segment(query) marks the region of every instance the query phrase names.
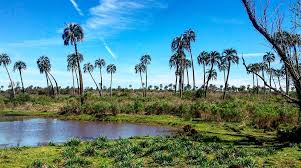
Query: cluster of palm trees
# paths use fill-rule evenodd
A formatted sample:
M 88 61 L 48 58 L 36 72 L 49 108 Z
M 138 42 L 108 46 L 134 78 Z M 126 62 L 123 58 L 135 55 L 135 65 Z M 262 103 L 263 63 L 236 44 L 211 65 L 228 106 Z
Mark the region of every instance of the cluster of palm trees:
M 175 68 L 175 75 L 176 79 L 175 84 L 175 92 L 177 92 L 177 84 L 179 87 L 180 96 L 182 97 L 184 88 L 184 76 L 185 78 L 184 72 L 186 69 L 187 82 L 187 86 L 189 86 L 189 77 L 188 68 L 192 68 L 193 85 L 193 89 L 195 89 L 195 77 L 194 70 L 193 57 L 191 53 L 191 42 L 194 42 L 196 36 L 193 30 L 190 29 L 180 36 L 175 38 L 172 43 L 171 47 L 174 54 L 170 57 L 169 64 L 171 68 Z M 202 89 L 203 87 L 205 97 L 207 96 L 207 92 L 210 80 L 217 79 L 217 73 L 214 67 L 218 66 L 219 70 L 224 71 L 224 81 L 225 81 L 223 98 L 225 98 L 230 72 L 231 64 L 239 64 L 239 58 L 235 49 L 226 49 L 221 55 L 218 51 L 207 52 L 205 51 L 201 52 L 197 58 L 199 64 L 203 66 L 203 84 Z M 190 54 L 190 60 L 186 58 L 186 54 L 185 51 L 188 51 Z M 205 70 L 208 65 L 209 69 Z M 227 76 L 226 74 L 227 71 Z
M 142 90 L 143 88 L 143 96 L 145 97 L 147 93 L 147 91 L 146 91 L 148 87 L 148 66 L 151 62 L 151 56 L 147 54 L 143 55 L 140 59 L 140 63 L 136 64 L 134 68 L 135 69 L 135 73 L 139 73 L 140 77 L 141 85 Z M 145 84 L 143 81 L 142 77 L 142 73 L 145 73 Z

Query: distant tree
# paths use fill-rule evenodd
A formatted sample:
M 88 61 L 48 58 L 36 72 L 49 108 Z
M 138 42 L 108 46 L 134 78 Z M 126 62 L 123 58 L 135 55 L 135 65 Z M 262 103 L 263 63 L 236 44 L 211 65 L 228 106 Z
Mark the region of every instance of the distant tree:
M 151 62 L 151 56 L 147 54 L 146 54 L 142 56 L 140 60 L 141 61 L 141 65 L 142 63 L 145 67 L 145 76 L 146 74 L 145 78 L 146 86 L 144 87 L 147 88 L 148 86 L 148 66 Z M 146 88 L 145 91 L 144 95 L 145 97 L 147 93 Z
M 112 76 L 116 71 L 116 66 L 113 64 L 109 64 L 107 67 L 107 73 L 110 73 L 111 77 L 110 84 L 110 95 L 112 98 Z
M 179 67 L 179 73 L 178 71 L 179 77 L 179 85 L 180 95 L 181 99 L 183 97 L 184 81 L 184 61 L 186 57 L 184 50 L 186 44 L 185 44 L 186 42 L 184 38 L 184 34 L 173 39 L 171 46 L 172 51 L 178 54 L 180 58 Z
M 100 72 L 100 79 L 101 77 L 100 86 L 100 93 L 102 97 L 102 91 L 103 83 L 102 68 L 105 67 L 106 64 L 104 59 L 97 59 L 95 62 L 95 68 L 99 68 Z
M 20 61 L 16 61 L 18 62 L 15 62 L 13 69 L 14 73 L 17 69 L 19 72 L 20 78 L 22 86 L 22 92 L 25 93 L 24 85 L 22 76 L 22 72 L 24 69 L 25 71 L 27 67 L 25 63 L 26 62 Z
M 259 62 L 260 71 L 261 69 L 262 76 L 263 80 L 262 78 L 263 84 L 263 88 L 265 93 L 266 88 L 265 87 L 264 80 L 265 82 L 265 72 L 268 68 L 268 66 L 266 62 L 261 62 L 260 64 Z
M 86 63 L 85 65 L 84 63 L 83 71 L 84 69 L 84 73 L 89 73 L 96 87 L 97 91 L 98 91 L 100 96 L 101 96 L 101 91 L 99 89 L 98 85 L 95 80 L 92 74 L 93 70 L 94 70 L 94 66 L 90 63 Z
M 271 52 L 267 52 L 263 57 L 263 61 L 267 63 L 268 65 L 269 79 L 270 85 L 272 85 L 272 73 L 273 75 L 271 68 L 271 62 L 274 62 L 275 60 L 275 55 Z M 270 87 L 270 92 L 272 91 Z
M 7 67 L 11 62 L 11 60 L 9 56 L 5 53 L 1 54 L 0 55 L 0 66 L 3 65 L 6 70 L 7 73 L 9 78 L 11 87 L 12 89 L 12 94 L 13 92 L 12 96 L 15 97 L 15 94 L 14 83 L 7 68 Z
M 170 68 L 175 67 L 175 75 L 176 79 L 175 82 L 175 94 L 177 90 L 178 76 L 180 75 L 179 73 L 179 69 L 181 61 L 181 57 L 180 54 L 178 54 L 177 52 L 175 53 L 170 57 L 169 64 Z
M 223 61 L 221 62 L 225 62 L 227 66 L 227 75 L 224 88 L 223 99 L 225 99 L 228 83 L 230 72 L 231 67 L 231 63 L 234 64 L 238 64 L 239 62 L 239 58 L 237 54 L 237 51 L 235 49 L 231 48 L 232 49 L 228 49 L 224 50 L 222 59 Z
M 51 95 L 51 91 L 52 91 L 52 95 L 54 95 L 54 92 L 53 85 L 48 73 L 50 71 L 51 67 L 50 61 L 49 58 L 45 56 L 41 56 L 37 61 L 37 65 L 41 74 L 43 74 L 44 72 L 46 79 L 48 91 L 48 94 Z M 50 91 L 49 83 L 50 83 L 51 89 Z
M 208 65 L 209 53 L 205 52 L 204 50 L 203 53 L 202 51 L 198 57 L 197 57 L 199 65 L 203 65 L 203 86 L 205 90 L 206 80 L 206 66 Z
M 187 85 L 189 85 L 189 76 L 188 69 L 192 67 L 192 63 L 189 59 L 185 59 L 185 64 L 184 65 L 186 70 L 187 76 Z
M 136 65 L 134 69 L 135 69 L 135 73 L 139 73 L 141 82 L 141 89 L 144 90 L 143 82 L 142 77 L 142 72 L 143 74 L 146 70 L 146 66 L 144 64 L 140 63 Z
M 74 78 L 74 74 L 75 74 L 77 82 L 78 92 L 79 94 L 80 90 L 80 86 L 77 73 L 78 69 L 78 65 L 77 62 L 79 60 L 81 63 L 83 60 L 83 55 L 81 53 L 75 54 L 77 53 L 72 53 L 67 56 L 67 70 L 72 72 L 73 84 L 73 95 L 75 95 L 75 89 Z
M 187 30 L 184 34 L 184 38 L 185 44 L 184 42 L 184 47 L 190 54 L 191 59 L 190 59 L 193 75 L 192 74 L 193 78 L 193 90 L 195 90 L 195 78 L 194 65 L 192 53 L 191 46 L 191 42 L 195 42 L 196 38 L 196 33 L 191 29 Z
M 79 24 L 73 23 L 68 23 L 64 29 L 63 33 L 62 38 L 64 41 L 64 45 L 66 45 L 66 46 L 70 44 L 74 46 L 76 56 L 77 55 L 78 55 L 77 43 L 82 41 L 84 37 L 84 32 L 82 28 Z M 83 104 L 83 97 L 82 97 L 84 89 L 83 85 L 83 81 L 82 74 L 81 70 L 79 57 L 77 57 L 77 64 L 79 76 L 80 86 L 80 91 L 79 93 L 81 97 L 81 104 Z
M 216 65 L 219 64 L 220 58 L 220 53 L 216 51 L 211 51 L 213 52 L 210 52 L 209 56 L 207 62 L 208 60 L 208 65 L 212 66 L 211 67 L 206 73 L 208 73 L 207 78 L 205 90 L 205 98 L 207 95 L 208 85 L 210 80 L 215 78 L 217 75 L 216 71 L 213 69 L 215 64 Z

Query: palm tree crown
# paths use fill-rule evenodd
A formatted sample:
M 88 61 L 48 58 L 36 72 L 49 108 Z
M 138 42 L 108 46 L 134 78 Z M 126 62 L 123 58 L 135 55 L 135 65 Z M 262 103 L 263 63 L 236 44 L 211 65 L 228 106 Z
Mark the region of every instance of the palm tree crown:
M 200 64 L 207 65 L 208 64 L 209 54 L 208 52 L 204 51 L 202 52 L 201 52 L 197 58 L 199 64 L 202 65 Z
M 140 60 L 142 64 L 147 65 L 151 63 L 151 56 L 147 54 L 146 54 L 142 56 Z
M 134 69 L 135 69 L 135 73 L 141 73 L 145 72 L 146 68 L 146 66 L 144 64 L 140 63 L 141 64 L 137 64 Z
M 83 71 L 84 69 L 84 73 L 91 72 L 94 70 L 94 66 L 90 63 L 86 63 L 85 65 L 84 63 Z
M 237 51 L 235 49 L 231 48 L 232 49 L 228 49 L 224 50 L 222 59 L 227 62 L 237 64 L 239 63 L 239 57 L 237 55 Z
M 25 62 L 21 61 L 18 61 L 14 64 L 13 71 L 20 70 L 18 71 L 25 70 L 26 70 L 27 67 Z
M 9 65 L 11 62 L 11 61 L 10 57 L 5 53 L 1 54 L 0 55 L 0 65 L 3 65 L 1 64 L 5 65 Z
M 274 62 L 275 60 L 275 56 L 272 52 L 268 52 L 263 56 L 263 60 L 268 63 Z
M 73 45 L 77 42 L 78 42 L 82 41 L 84 37 L 84 33 L 82 28 L 79 24 L 73 23 L 69 23 L 69 25 L 68 23 L 64 29 L 62 37 L 64 41 L 64 45 L 69 45 L 69 44 Z
M 103 68 L 106 64 L 104 59 L 97 59 L 95 62 L 95 68 Z
M 51 70 L 51 64 L 49 58 L 46 56 L 42 56 L 38 59 L 37 64 L 40 71 L 40 73 L 42 73 L 47 72 Z
M 107 67 L 107 72 L 110 73 L 115 73 L 116 71 L 116 66 L 113 64 L 109 64 Z

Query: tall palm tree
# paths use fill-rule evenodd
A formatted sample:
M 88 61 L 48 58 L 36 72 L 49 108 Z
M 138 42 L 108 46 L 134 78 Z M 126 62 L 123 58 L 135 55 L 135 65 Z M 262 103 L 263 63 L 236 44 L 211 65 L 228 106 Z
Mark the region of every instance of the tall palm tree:
M 184 61 L 186 57 L 184 50 L 185 45 L 184 34 L 173 39 L 171 46 L 171 50 L 176 53 L 179 54 L 180 58 L 179 69 L 179 84 L 180 96 L 182 99 L 184 87 Z
M 193 90 L 195 90 L 195 79 L 194 64 L 191 48 L 191 42 L 195 42 L 196 37 L 196 33 L 191 29 L 187 30 L 184 34 L 184 38 L 185 42 L 184 48 L 190 53 L 191 60 L 189 61 L 191 61 L 191 65 L 193 74 Z
M 1 54 L 0 55 L 0 66 L 3 65 L 6 70 L 7 73 L 9 78 L 11 87 L 12 89 L 12 94 L 13 92 L 12 96 L 15 97 L 15 94 L 14 83 L 11 77 L 7 67 L 11 62 L 11 60 L 9 56 L 5 53 Z
M 100 72 L 100 79 L 101 77 L 100 86 L 100 92 L 102 96 L 103 83 L 102 70 L 103 66 L 104 68 L 106 64 L 104 59 L 97 59 L 95 62 L 95 68 L 99 68 Z
M 78 24 L 74 23 L 70 23 L 69 25 L 68 23 L 64 29 L 63 33 L 62 38 L 64 41 L 64 45 L 66 45 L 66 46 L 70 44 L 74 46 L 76 56 L 77 55 L 78 55 L 77 43 L 82 41 L 84 37 L 84 33 L 82 27 Z M 77 57 L 77 64 L 79 77 L 80 85 L 80 90 L 81 102 L 83 105 L 83 96 L 82 98 L 83 92 L 83 81 L 82 74 L 81 70 L 79 57 Z
M 144 89 L 142 77 L 142 73 L 146 72 L 146 66 L 143 64 L 142 63 L 135 65 L 135 66 L 134 70 L 135 68 L 135 73 L 139 73 L 141 82 L 141 88 Z
M 112 98 L 112 76 L 116 71 L 116 66 L 114 64 L 110 64 L 108 65 L 106 71 L 107 69 L 107 73 L 110 73 L 111 77 L 110 86 L 110 95 Z
M 235 49 L 231 48 L 230 49 L 226 49 L 223 53 L 223 57 L 222 58 L 224 62 L 226 62 L 228 70 L 227 68 L 227 75 L 225 84 L 224 88 L 223 99 L 225 99 L 227 87 L 228 85 L 228 81 L 231 67 L 231 63 L 236 64 L 240 63 L 239 62 L 239 57 L 237 55 L 237 51 Z
M 251 72 L 252 74 L 253 84 L 253 88 L 252 88 L 254 92 L 255 86 L 255 79 L 254 68 L 254 64 L 250 64 L 246 67 L 251 71 L 246 72 L 249 73 Z
M 185 62 L 184 66 L 186 70 L 187 76 L 187 85 L 191 85 L 189 83 L 189 76 L 188 69 L 192 67 L 192 63 L 189 59 L 185 59 Z
M 207 95 L 207 93 L 209 81 L 210 81 L 214 74 L 210 74 L 211 72 L 215 72 L 213 71 L 214 65 L 220 64 L 219 63 L 220 60 L 221 56 L 220 58 L 220 53 L 216 51 L 211 51 L 213 52 L 210 52 L 208 59 L 208 64 L 212 66 L 211 67 L 208 72 L 210 73 L 208 75 L 207 78 L 205 90 L 205 98 Z
M 175 84 L 175 94 L 177 90 L 178 77 L 179 75 L 179 66 L 181 57 L 177 52 L 175 53 L 170 57 L 169 64 L 170 68 L 175 67 L 175 75 L 176 79 Z
M 81 63 L 83 60 L 83 55 L 81 53 L 75 54 L 77 53 L 72 53 L 67 56 L 67 70 L 70 71 L 70 70 L 72 71 L 73 83 L 73 87 L 75 90 L 74 81 L 74 74 L 75 74 L 77 82 L 78 93 L 80 93 L 80 85 L 78 79 L 77 70 L 78 72 L 78 66 L 77 61 L 79 60 Z M 75 92 L 74 90 L 73 92 Z
M 266 79 L 265 78 L 265 72 L 268 68 L 268 66 L 266 62 L 261 62 L 260 64 L 259 62 L 260 69 L 262 73 L 263 81 Z M 266 89 L 264 82 L 263 83 L 264 89 L 264 94 L 265 92 L 265 87 Z
M 284 76 L 284 71 L 281 69 L 272 69 L 274 68 L 271 69 L 274 76 L 277 77 L 279 87 L 280 91 L 283 91 L 280 80 L 280 78 Z
M 210 69 L 206 71 L 206 73 L 208 77 L 209 78 L 211 79 L 209 80 L 216 80 L 217 78 L 217 73 L 215 69 Z M 209 84 L 209 81 L 208 82 Z
M 257 74 L 261 71 L 261 65 L 258 63 L 256 63 L 252 65 L 252 69 L 250 70 L 254 73 L 258 73 Z M 259 88 L 258 77 L 256 74 L 257 88 L 257 95 L 259 92 Z
M 25 93 L 25 91 L 23 81 L 22 74 L 22 70 L 26 70 L 27 66 L 26 66 L 25 62 L 21 61 L 16 61 L 18 62 L 15 62 L 13 69 L 14 73 L 17 69 L 19 72 L 20 78 L 22 86 L 22 92 Z
M 275 60 L 275 55 L 271 52 L 267 52 L 263 57 L 263 61 L 267 63 L 268 64 L 269 78 L 270 87 L 272 84 L 271 84 L 272 82 L 272 73 L 271 66 L 271 62 L 274 62 Z M 270 88 L 270 92 L 272 91 Z
M 197 57 L 199 65 L 201 65 L 202 63 L 203 67 L 203 86 L 205 90 L 206 76 L 206 67 L 208 64 L 209 53 L 205 51 L 203 51 L 203 53 L 202 51 L 198 57 Z
M 142 56 L 140 60 L 141 62 L 145 67 L 145 76 L 146 74 L 145 79 L 146 84 L 145 88 L 149 87 L 148 86 L 148 69 L 147 71 L 148 66 L 151 62 L 151 56 L 147 54 L 146 54 Z M 147 93 L 146 92 L 146 88 L 145 91 L 144 95 L 145 97 Z
M 42 75 L 44 72 L 46 79 L 48 91 L 48 94 L 51 95 L 51 91 L 52 91 L 52 95 L 54 95 L 54 91 L 52 83 L 48 73 L 49 70 L 50 72 L 51 66 L 51 65 L 48 57 L 44 56 L 42 56 L 37 60 L 37 64 L 40 72 Z M 49 84 L 50 83 L 51 89 L 50 91 Z
M 97 91 L 98 91 L 100 96 L 101 96 L 101 93 L 99 89 L 98 85 L 95 80 L 92 74 L 93 70 L 94 70 L 94 66 L 90 63 L 88 63 L 84 64 L 84 68 L 83 66 L 84 73 L 89 73 L 96 87 Z
M 224 83 L 226 83 L 226 72 L 228 68 L 228 66 L 227 62 L 223 59 L 221 59 L 219 66 L 218 64 L 218 68 L 222 73 L 223 71 L 223 75 Z M 222 87 L 221 91 L 223 89 Z

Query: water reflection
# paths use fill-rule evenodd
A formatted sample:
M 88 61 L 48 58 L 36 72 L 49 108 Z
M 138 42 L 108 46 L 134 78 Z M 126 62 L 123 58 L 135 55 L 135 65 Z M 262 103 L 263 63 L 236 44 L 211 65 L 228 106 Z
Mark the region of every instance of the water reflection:
M 11 118 L 5 120 L 4 122 L 2 117 L 0 124 L 0 147 L 23 146 L 35 146 L 45 144 L 49 142 L 60 143 L 64 142 L 68 139 L 72 137 L 77 137 L 83 139 L 91 139 L 95 138 L 99 136 L 105 136 L 110 139 L 118 139 L 119 137 L 126 138 L 134 136 L 154 136 L 165 135 L 170 134 L 170 129 L 165 127 L 144 125 L 139 124 L 121 123 L 98 122 L 86 121 L 67 121 L 55 119 L 50 119 L 36 118 L 32 119 L 26 118 L 19 118 L 14 120 Z

